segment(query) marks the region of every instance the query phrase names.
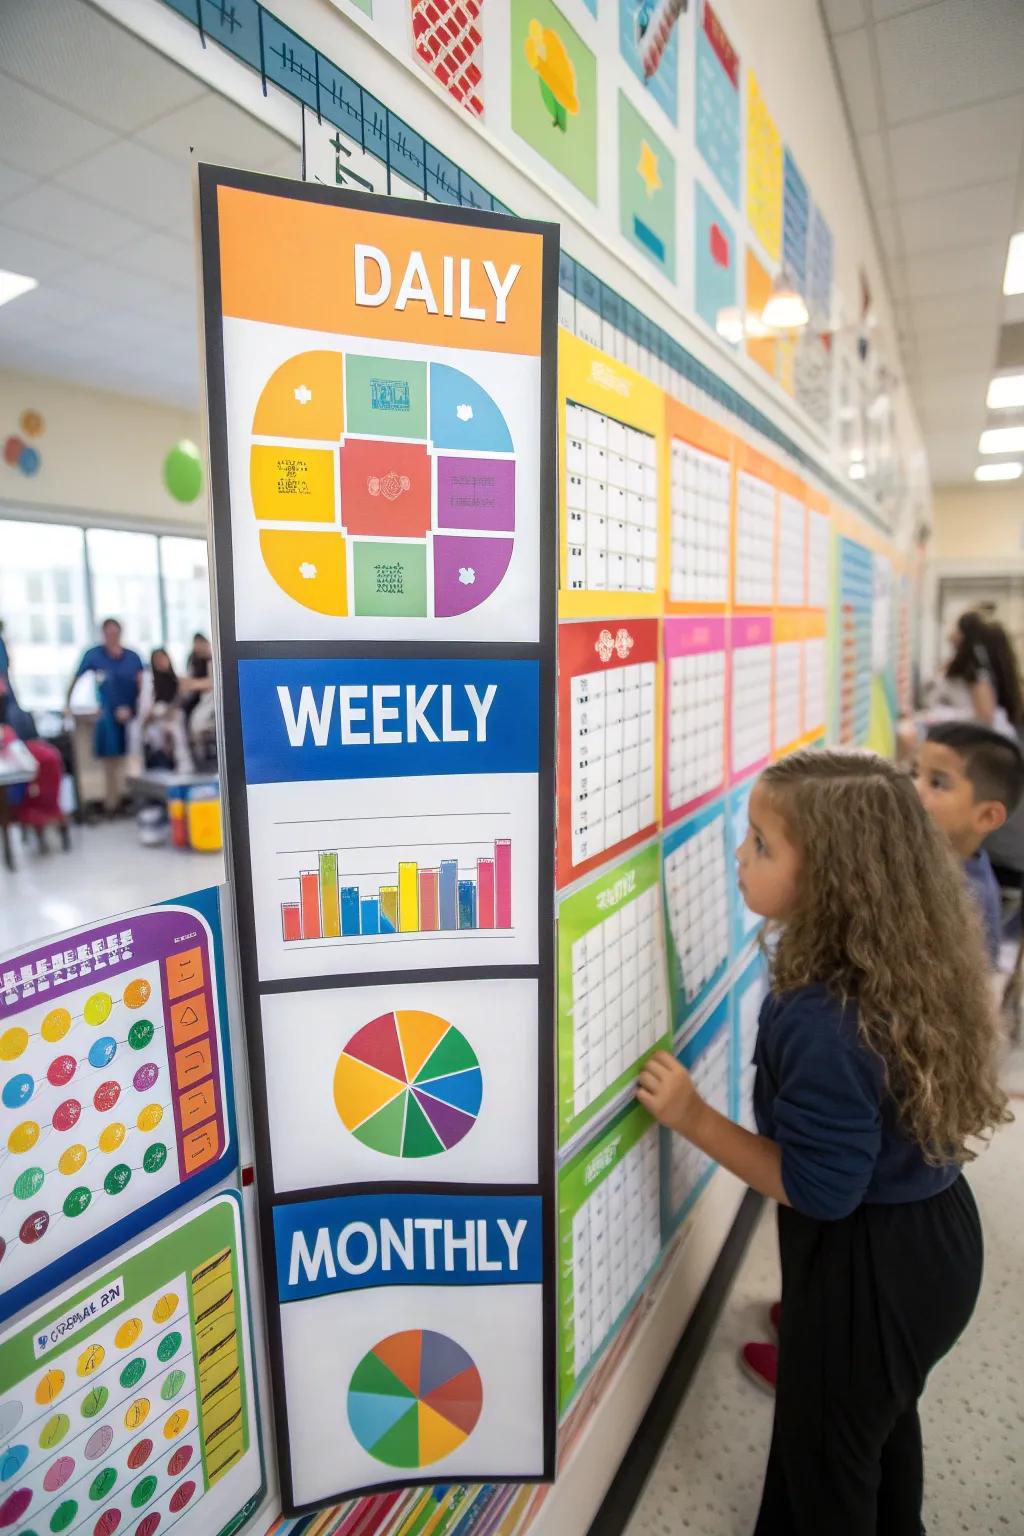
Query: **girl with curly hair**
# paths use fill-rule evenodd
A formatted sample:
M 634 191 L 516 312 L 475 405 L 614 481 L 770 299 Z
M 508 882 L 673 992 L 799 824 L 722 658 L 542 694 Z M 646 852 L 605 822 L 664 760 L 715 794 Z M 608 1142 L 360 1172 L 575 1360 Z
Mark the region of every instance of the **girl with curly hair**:
M 918 1402 L 930 1369 L 953 1345 L 971 1317 L 981 1281 L 982 1239 L 978 1213 L 961 1168 L 976 1155 L 973 1145 L 1010 1118 L 996 1075 L 997 1032 L 979 923 L 955 858 L 923 809 L 910 776 L 871 754 L 824 751 L 796 753 L 766 769 L 751 792 L 748 835 L 737 853 L 739 887 L 750 910 L 768 919 L 770 987 L 758 1025 L 754 1103 L 759 1135 L 737 1126 L 701 1100 L 688 1073 L 669 1052 L 655 1055 L 641 1074 L 636 1095 L 653 1116 L 777 1203 L 783 1286 L 774 1428 L 756 1536 L 921 1536 L 923 1468 Z

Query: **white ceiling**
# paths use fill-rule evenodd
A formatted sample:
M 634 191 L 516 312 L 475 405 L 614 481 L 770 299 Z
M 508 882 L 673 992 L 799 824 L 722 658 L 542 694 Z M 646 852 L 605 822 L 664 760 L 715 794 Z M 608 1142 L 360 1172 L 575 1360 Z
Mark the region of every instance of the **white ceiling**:
M 934 484 L 969 482 L 979 459 L 976 442 L 987 421 L 985 398 L 1004 323 L 1024 320 L 1024 299 L 1003 300 L 1001 284 L 1010 234 L 1024 228 L 1024 0 L 821 0 L 882 246 L 896 310 L 905 367 L 925 439 Z M 1015 422 L 1011 412 L 998 412 L 1000 425 Z
M 192 166 L 198 159 L 292 176 L 298 174 L 298 149 L 81 0 L 0 0 L 0 267 L 38 278 L 39 288 L 0 308 L 0 366 L 187 407 L 197 407 L 199 391 L 193 214 Z

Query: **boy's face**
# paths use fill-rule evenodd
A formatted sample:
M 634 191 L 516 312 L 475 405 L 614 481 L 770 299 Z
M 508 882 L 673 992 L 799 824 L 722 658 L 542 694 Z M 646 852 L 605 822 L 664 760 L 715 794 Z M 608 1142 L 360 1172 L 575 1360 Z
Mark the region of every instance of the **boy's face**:
M 986 837 L 1006 821 L 1005 807 L 998 801 L 977 800 L 975 789 L 965 773 L 963 759 L 951 748 L 926 740 L 920 747 L 914 770 L 916 787 L 925 810 L 948 839 L 959 856 L 966 859 L 975 853 Z

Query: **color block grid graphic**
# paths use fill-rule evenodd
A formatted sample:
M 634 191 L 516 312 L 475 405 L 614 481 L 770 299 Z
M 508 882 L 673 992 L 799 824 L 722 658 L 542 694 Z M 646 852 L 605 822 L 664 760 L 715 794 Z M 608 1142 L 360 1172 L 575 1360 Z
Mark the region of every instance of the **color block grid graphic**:
M 512 559 L 516 501 L 514 446 L 505 418 L 483 386 L 448 364 L 325 351 L 299 353 L 278 367 L 262 390 L 252 424 L 250 487 L 263 563 L 281 590 L 301 606 L 323 615 L 379 618 L 452 617 L 475 609 L 498 589 Z
M 363 1357 L 352 1376 L 347 1399 L 348 1418 L 356 1439 L 371 1456 L 391 1467 L 413 1469 L 430 1465 L 453 1452 L 469 1437 L 479 1420 L 483 1404 L 483 1386 L 476 1365 L 463 1347 L 447 1335 L 428 1329 L 410 1329 L 383 1339 Z
M 415 51 L 421 62 L 455 100 L 478 118 L 484 113 L 482 60 L 483 41 L 480 29 L 483 0 L 412 0 L 412 22 Z
M 478 1058 L 463 1034 L 442 1018 L 424 1011 L 404 1010 L 377 1017 L 352 1036 L 337 1063 L 334 1080 L 334 1099 L 339 1116 L 351 1134 L 376 1151 L 408 1159 L 428 1158 L 455 1146 L 472 1130 L 482 1105 L 483 1083 Z

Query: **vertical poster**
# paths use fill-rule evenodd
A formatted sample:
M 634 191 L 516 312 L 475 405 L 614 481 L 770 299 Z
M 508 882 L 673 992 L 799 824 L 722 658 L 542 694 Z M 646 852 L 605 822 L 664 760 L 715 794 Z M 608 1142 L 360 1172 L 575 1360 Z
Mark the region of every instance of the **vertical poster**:
M 619 212 L 621 233 L 673 281 L 676 273 L 676 172 L 674 156 L 621 90 L 619 96 Z
M 10 1316 L 223 1179 L 237 1165 L 218 888 L 211 888 L 69 932 L 34 948 L 0 957 L 0 1143 L 5 1148 L 0 1181 L 0 1318 Z
M 763 312 L 772 292 L 772 276 L 759 259 L 752 248 L 746 250 L 745 280 L 746 350 L 749 357 L 774 379 L 777 371 L 779 343 L 776 333 L 769 331 L 762 319 Z
M 771 261 L 776 263 L 781 256 L 783 208 L 783 150 L 778 128 L 768 109 L 753 71 L 748 69 L 747 118 L 747 217 L 752 232 Z
M 728 198 L 737 209 L 741 207 L 740 188 L 741 140 L 740 115 L 740 63 L 739 58 L 709 0 L 699 0 L 700 5 L 696 45 L 695 136 L 697 148 Z
M 809 224 L 809 198 L 807 185 L 790 150 L 786 148 L 784 154 L 783 221 L 782 265 L 786 277 L 806 297 Z
M 411 17 L 415 52 L 422 66 L 445 88 L 452 98 L 477 119 L 484 115 L 484 92 L 482 16 L 484 0 L 462 0 L 461 4 L 436 6 L 431 0 L 411 0 Z
M 352 1493 L 438 1481 L 539 1481 L 553 1476 L 555 1392 L 553 990 L 555 423 L 554 381 L 557 230 L 486 214 L 362 196 L 202 167 L 201 193 L 214 527 L 229 806 L 257 1147 L 259 1204 L 283 1499 L 288 1511 L 310 1510 Z M 395 1329 L 396 1286 L 406 1327 Z
M 728 330 L 722 313 L 737 309 L 738 303 L 738 252 L 734 227 L 721 213 L 716 204 L 699 181 L 694 181 L 694 240 L 695 306 L 698 314 L 719 336 Z
M 510 57 L 511 123 L 513 131 L 589 200 L 597 202 L 597 138 L 598 114 L 596 57 L 551 0 L 512 0 L 510 15 Z
M 239 1195 L 225 1191 L 150 1235 L 107 1268 L 79 1276 L 75 1285 L 9 1331 L 0 1342 L 0 1425 L 4 1426 L 0 1529 L 109 1535 L 119 1530 L 145 1536 L 172 1528 L 182 1536 L 230 1536 L 244 1527 L 262 1502 L 264 1484 Z
M 619 49 L 622 57 L 634 75 L 646 88 L 647 93 L 661 108 L 674 125 L 678 120 L 679 33 L 676 21 L 658 17 L 659 8 L 646 0 L 618 0 L 619 14 Z M 654 37 L 651 32 L 657 16 L 663 36 Z

